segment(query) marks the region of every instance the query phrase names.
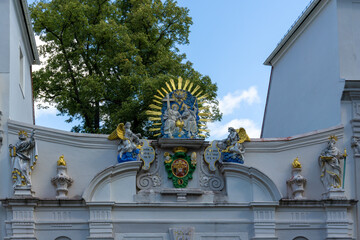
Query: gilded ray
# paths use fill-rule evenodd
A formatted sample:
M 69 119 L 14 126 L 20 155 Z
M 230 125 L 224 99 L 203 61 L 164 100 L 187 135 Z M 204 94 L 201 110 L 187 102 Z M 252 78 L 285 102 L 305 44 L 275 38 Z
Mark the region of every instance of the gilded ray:
M 192 84 L 191 82 L 187 90 L 188 91 L 190 92 L 193 86 L 193 82 Z
M 170 92 L 172 92 L 172 90 L 169 84 L 167 82 L 165 83 Z
M 171 87 L 172 85 L 174 92 L 176 90 L 175 83 L 173 79 L 170 79 Z
M 166 93 L 164 94 L 168 94 L 169 93 L 166 89 L 162 87 L 161 89 Z
M 161 128 L 150 128 L 149 131 L 153 131 L 152 132 L 161 130 Z
M 206 136 L 202 134 L 198 134 L 198 136 L 205 138 L 206 138 Z
M 209 130 L 205 129 L 199 129 L 199 131 L 204 132 L 211 132 Z
M 151 125 L 159 126 L 157 125 L 162 125 L 162 123 L 160 122 L 158 123 L 154 123 Z
M 198 113 L 199 116 L 211 116 L 211 113 Z
M 186 90 L 186 87 L 189 85 L 190 81 L 191 80 L 187 80 L 186 79 L 185 84 L 183 88 L 183 90 Z
M 202 90 L 194 97 L 199 97 L 200 95 L 203 91 Z
M 205 95 L 198 97 L 198 101 L 199 100 L 207 97 L 207 94 L 203 94 Z
M 165 95 L 159 90 L 156 91 L 162 96 L 160 97 L 165 97 Z
M 206 127 L 207 125 L 202 124 L 198 124 L 198 127 Z
M 178 79 L 178 89 L 182 89 L 182 80 L 183 80 L 180 76 Z
M 145 112 L 148 116 L 149 115 L 161 116 L 163 114 L 161 112 L 148 110 Z
M 203 110 L 207 110 L 211 107 L 207 106 L 202 107 L 198 108 L 199 111 Z
M 147 118 L 151 121 L 155 121 L 160 120 L 162 119 L 159 117 L 151 117 Z
M 161 102 L 154 99 L 153 98 L 153 102 L 161 105 L 163 104 Z
M 164 99 L 156 95 L 154 95 L 154 97 L 160 100 Z
M 201 119 L 198 121 L 205 122 L 210 122 L 212 120 L 208 119 Z
M 162 108 L 156 105 L 152 104 L 150 104 L 149 107 L 153 109 L 156 109 L 161 110 Z
M 191 93 L 193 96 L 200 88 L 200 87 L 198 84 L 193 91 Z
M 162 133 L 158 133 L 156 134 L 152 135 L 155 137 L 160 135 Z

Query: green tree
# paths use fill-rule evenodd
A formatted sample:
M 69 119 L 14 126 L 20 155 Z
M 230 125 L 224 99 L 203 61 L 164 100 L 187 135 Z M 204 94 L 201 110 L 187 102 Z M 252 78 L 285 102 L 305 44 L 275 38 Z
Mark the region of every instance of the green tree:
M 35 97 L 44 101 L 54 103 L 61 114 L 70 117 L 67 121 L 71 122 L 75 119 L 80 119 L 82 124 L 73 127 L 72 131 L 78 132 L 105 133 L 111 132 L 119 122 L 132 121 L 134 132 L 140 132 L 146 135 L 149 123 L 145 113 L 157 89 L 164 86 L 165 81 L 180 76 L 184 79 L 188 79 L 201 87 L 208 96 L 209 103 L 212 107 L 213 120 L 221 119 L 216 98 L 217 87 L 208 76 L 204 76 L 192 68 L 192 63 L 186 60 L 186 55 L 179 51 L 178 46 L 189 43 L 188 37 L 190 32 L 189 28 L 192 22 L 188 9 L 177 5 L 176 1 L 143 0 L 41 0 L 33 3 L 30 7 L 34 30 L 45 43 L 40 49 L 40 54 L 47 58 L 45 67 L 33 73 Z

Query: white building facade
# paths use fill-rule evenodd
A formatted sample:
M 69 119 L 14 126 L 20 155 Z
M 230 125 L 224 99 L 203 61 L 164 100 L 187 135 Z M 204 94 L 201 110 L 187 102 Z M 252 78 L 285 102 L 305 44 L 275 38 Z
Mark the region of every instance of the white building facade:
M 212 143 L 199 139 L 183 139 L 161 138 L 154 140 L 142 140 L 139 160 L 117 163 L 117 148 L 120 140 L 110 141 L 107 135 L 79 134 L 66 132 L 34 125 L 30 67 L 32 63 L 37 63 L 38 59 L 25 2 L 18 0 L 8 0 L 0 2 L 0 9 L 10 9 L 0 15 L 4 20 L 0 26 L 9 32 L 8 37 L 0 35 L 0 63 L 0 92 L 1 130 L 0 157 L 2 186 L 0 190 L 0 239 L 36 239 L 40 240 L 89 239 L 150 239 L 239 240 L 258 239 L 300 240 L 309 239 L 360 239 L 358 203 L 359 195 L 360 167 L 357 161 L 360 156 L 358 140 L 360 136 L 360 86 L 356 79 L 356 73 L 345 75 L 345 69 L 357 69 L 356 61 L 352 66 L 343 62 L 350 56 L 356 56 L 356 49 L 349 46 L 342 41 L 355 41 L 356 38 L 339 37 L 339 32 L 347 31 L 356 37 L 356 31 L 343 19 L 353 20 L 357 15 L 357 3 L 353 1 L 335 0 L 313 2 L 283 42 L 266 61 L 273 68 L 262 135 L 267 137 L 243 142 L 243 164 L 231 162 L 221 162 L 218 148 Z M 33 130 L 38 156 L 31 168 L 31 183 L 13 187 L 13 180 L 22 175 L 17 173 L 11 162 L 18 161 L 15 145 L 24 132 L 30 134 Z M 182 157 L 177 163 L 192 165 L 182 176 L 178 166 L 173 168 L 176 154 Z M 281 102 L 291 103 L 291 110 Z M 171 172 L 167 166 L 172 161 Z

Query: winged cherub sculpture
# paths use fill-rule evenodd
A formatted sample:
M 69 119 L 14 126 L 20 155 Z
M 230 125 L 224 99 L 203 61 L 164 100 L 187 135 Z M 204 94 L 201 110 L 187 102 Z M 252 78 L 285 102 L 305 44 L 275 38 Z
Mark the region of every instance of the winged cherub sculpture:
M 131 124 L 132 123 L 128 122 L 126 124 L 120 123 L 114 131 L 109 135 L 108 139 L 110 140 L 114 140 L 119 139 L 118 152 L 118 156 L 117 158 L 119 163 L 123 162 L 132 161 L 136 161 L 139 153 L 140 143 L 140 139 L 141 135 L 139 134 L 134 134 L 131 130 Z

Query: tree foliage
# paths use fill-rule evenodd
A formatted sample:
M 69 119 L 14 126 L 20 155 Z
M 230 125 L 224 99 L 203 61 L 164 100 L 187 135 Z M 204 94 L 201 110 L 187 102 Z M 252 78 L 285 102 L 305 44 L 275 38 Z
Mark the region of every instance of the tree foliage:
M 47 58 L 45 67 L 33 73 L 35 97 L 44 101 L 55 103 L 61 114 L 70 117 L 67 121 L 71 122 L 75 119 L 80 119 L 82 124 L 74 126 L 72 130 L 77 132 L 108 133 L 114 129 L 119 122 L 131 121 L 135 132 L 146 133 L 149 124 L 145 112 L 157 89 L 164 86 L 165 81 L 180 76 L 184 79 L 189 79 L 199 85 L 208 94 L 213 113 L 213 120 L 221 119 L 216 98 L 217 85 L 211 82 L 210 78 L 201 74 L 192 67 L 192 63 L 186 60 L 186 55 L 180 52 L 178 46 L 189 43 L 188 39 L 192 22 L 188 9 L 177 5 L 176 1 L 170 0 L 163 1 L 157 0 L 54 0 L 50 1 L 40 0 L 30 6 L 34 30 L 45 44 L 40 47 L 40 54 Z

